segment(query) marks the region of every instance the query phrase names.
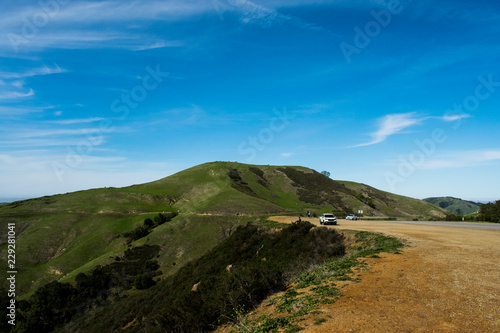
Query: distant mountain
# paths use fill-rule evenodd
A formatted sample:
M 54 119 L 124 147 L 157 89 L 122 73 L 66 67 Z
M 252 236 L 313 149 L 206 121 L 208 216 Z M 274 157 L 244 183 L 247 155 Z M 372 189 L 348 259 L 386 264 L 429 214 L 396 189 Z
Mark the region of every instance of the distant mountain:
M 462 215 L 467 215 L 479 212 L 481 204 L 476 202 L 468 201 L 457 198 L 451 197 L 432 197 L 430 198 L 422 199 L 425 201 L 433 204 L 455 214 Z

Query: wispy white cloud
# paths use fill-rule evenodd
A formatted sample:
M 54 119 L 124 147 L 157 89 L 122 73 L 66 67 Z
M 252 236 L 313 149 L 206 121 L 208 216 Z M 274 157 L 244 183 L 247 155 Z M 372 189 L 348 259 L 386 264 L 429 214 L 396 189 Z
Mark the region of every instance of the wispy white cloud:
M 61 73 L 65 71 L 56 65 L 55 67 L 51 67 L 45 66 L 26 70 L 22 70 L 18 72 L 0 72 L 0 76 L 2 84 L 0 90 L 0 99 L 20 99 L 28 97 L 35 95 L 35 91 L 33 89 L 24 87 L 26 83 L 23 79 L 36 76 L 40 76 Z M 1 115 L 1 109 L 0 112 Z
M 0 72 L 0 77 L 5 80 L 8 79 L 16 79 L 10 84 L 13 85 L 15 83 L 24 82 L 17 79 L 20 79 L 30 77 L 47 75 L 56 74 L 62 73 L 67 71 L 56 65 L 52 67 L 45 66 L 24 70 L 17 72 Z
M 52 48 L 72 49 L 89 48 L 123 48 L 136 51 L 167 47 L 176 47 L 183 46 L 184 42 L 176 40 L 156 40 L 149 35 L 141 32 L 144 26 L 141 22 L 161 21 L 176 22 L 202 14 L 212 15 L 217 14 L 223 20 L 225 13 L 230 12 L 236 13 L 243 24 L 256 24 L 267 27 L 272 25 L 286 23 L 307 30 L 325 30 L 321 27 L 304 21 L 300 18 L 282 14 L 277 7 L 283 7 L 286 2 L 276 3 L 274 8 L 266 4 L 248 0 L 213 0 L 209 1 L 193 0 L 172 0 L 168 1 L 149 1 L 145 2 L 135 1 L 128 2 L 104 1 L 100 2 L 78 1 L 61 6 L 48 16 L 47 24 L 39 28 L 33 36 L 27 36 L 23 31 L 23 26 L 26 19 L 32 17 L 36 14 L 47 15 L 39 5 L 18 8 L 17 11 L 0 13 L 0 30 L 5 31 L 8 38 L 0 38 L 0 46 L 8 49 L 25 50 Z M 95 30 L 96 23 L 100 25 L 99 31 Z M 308 4 L 304 1 L 302 5 Z
M 0 99 L 13 99 L 24 98 L 32 96 L 35 94 L 33 90 L 31 89 L 30 88 L 28 92 L 17 92 L 13 91 L 5 92 L 0 93 Z
M 451 122 L 458 121 L 464 119 L 470 118 L 472 116 L 469 114 L 445 114 L 441 119 L 447 122 Z
M 241 22 L 247 24 L 252 23 L 267 26 L 277 23 L 282 23 L 285 21 L 290 20 L 290 17 L 281 14 L 274 9 L 256 3 L 252 1 L 246 0 L 231 1 L 225 0 L 211 0 L 213 8 L 221 20 L 223 21 L 227 12 L 234 12 L 239 14 Z
M 146 50 L 162 48 L 169 47 L 179 47 L 184 45 L 184 42 L 180 41 L 167 41 L 161 40 L 149 45 L 140 45 L 130 48 L 134 51 L 142 51 Z
M 238 4 L 235 7 L 236 10 L 242 14 L 241 19 L 242 23 L 257 23 L 261 24 L 265 26 L 269 26 L 273 24 L 280 24 L 290 20 L 291 17 L 280 13 L 276 10 L 257 4 L 251 1 L 245 0 L 240 0 Z
M 298 17 L 284 14 L 280 12 L 279 7 L 283 7 L 289 5 L 285 2 L 276 2 L 272 4 L 262 1 L 259 4 L 257 1 L 243 0 L 232 1 L 224 0 L 211 0 L 214 9 L 217 13 L 223 22 L 226 12 L 232 12 L 237 14 L 241 23 L 246 24 L 256 24 L 265 27 L 269 27 L 275 25 L 280 25 L 287 24 L 306 31 L 322 31 L 332 36 L 339 36 L 339 35 L 323 28 L 323 27 L 305 21 Z M 303 2 L 299 5 L 311 5 L 312 3 Z
M 56 147 L 62 147 L 77 146 L 81 142 L 82 138 L 49 138 L 43 137 L 41 138 L 12 138 L 1 140 L 0 138 L 0 147 L 8 147 L 20 149 Z
M 401 132 L 410 127 L 420 124 L 425 119 L 416 112 L 409 112 L 411 113 L 394 114 L 390 114 L 378 120 L 378 129 L 371 134 L 372 140 L 368 142 L 357 145 L 353 147 L 359 147 L 373 145 L 385 141 L 388 137 Z
M 208 1 L 188 1 L 173 0 L 171 1 L 149 1 L 145 2 L 135 1 L 128 2 L 104 1 L 100 2 L 78 1 L 59 6 L 48 15 L 39 5 L 19 7 L 12 11 L 5 11 L 0 14 L 0 30 L 5 32 L 4 38 L 0 38 L 0 47 L 16 51 L 23 50 L 28 51 L 33 49 L 56 48 L 74 49 L 83 48 L 124 48 L 132 50 L 146 49 L 156 47 L 172 47 L 182 45 L 179 41 L 153 40 L 150 35 L 141 33 L 141 22 L 162 21 L 177 21 L 209 11 L 214 10 Z M 25 22 L 37 14 L 48 19 L 43 26 L 28 34 L 25 31 Z M 94 29 L 97 24 L 100 26 L 99 30 Z
M 89 2 L 91 1 L 74 1 L 64 5 L 60 5 L 58 9 L 52 12 L 46 25 L 57 25 L 71 23 L 72 25 L 79 24 L 92 24 L 98 22 L 102 23 L 107 22 L 128 22 L 140 20 L 178 20 L 211 10 L 211 4 L 207 1 L 181 0 L 171 0 L 169 1 L 129 1 L 125 2 L 109 1 Z M 22 26 L 23 22 L 23 18 L 32 18 L 36 13 L 45 14 L 44 10 L 37 4 L 16 9 L 15 11 L 4 11 L 2 16 L 0 13 L 1 21 L 0 26 L 4 31 L 8 31 L 8 27 Z
M 408 128 L 421 124 L 425 121 L 431 119 L 435 119 L 447 122 L 453 122 L 472 117 L 471 115 L 463 113 L 461 114 L 448 114 L 438 117 L 425 116 L 415 112 L 408 112 L 410 113 L 390 114 L 378 119 L 378 128 L 375 132 L 371 133 L 372 140 L 367 142 L 350 147 L 353 148 L 374 145 L 382 142 L 391 136 L 397 134 L 404 132 Z
M 96 122 L 103 120 L 105 118 L 95 117 L 91 117 L 93 118 L 77 119 L 67 119 L 63 120 L 47 121 L 50 123 L 62 124 L 63 125 L 80 124 Z
M 98 128 L 84 128 L 80 129 L 57 129 L 35 130 L 31 130 L 22 132 L 17 135 L 18 138 L 34 138 L 54 136 L 69 136 L 82 135 L 93 134 L 103 132 Z
M 21 49 L 44 49 L 48 48 L 71 49 L 126 49 L 136 51 L 163 47 L 178 47 L 185 44 L 181 41 L 158 40 L 140 32 L 121 31 L 114 28 L 108 31 L 94 31 L 89 27 L 84 27 L 80 29 L 67 29 L 43 31 L 35 38 L 24 42 L 17 45 Z M 3 47 L 10 47 L 10 45 L 3 45 Z
M 0 116 L 19 116 L 28 114 L 33 113 L 40 113 L 53 108 L 52 106 L 48 107 L 22 107 L 24 106 L 16 107 L 12 107 L 0 106 Z
M 91 145 L 93 150 L 107 142 L 108 138 L 114 133 L 129 133 L 136 130 L 126 126 L 121 127 L 117 126 L 113 127 L 112 133 L 108 131 L 103 132 L 99 125 L 75 128 L 75 125 L 88 124 L 102 120 L 102 118 L 97 118 L 63 120 L 59 123 L 56 121 L 43 121 L 40 126 L 12 125 L 12 126 L 0 129 L 0 147 L 16 147 L 21 148 L 40 147 L 77 146 L 83 143 Z

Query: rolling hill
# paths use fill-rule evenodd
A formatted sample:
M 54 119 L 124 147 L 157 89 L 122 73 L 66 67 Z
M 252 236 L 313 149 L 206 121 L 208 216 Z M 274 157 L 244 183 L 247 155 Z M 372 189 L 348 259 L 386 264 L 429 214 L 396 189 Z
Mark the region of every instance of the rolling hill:
M 481 204 L 475 202 L 463 200 L 458 198 L 450 197 L 434 197 L 430 198 L 422 199 L 425 201 L 440 207 L 446 210 L 455 214 L 462 215 L 467 215 L 479 212 Z
M 154 182 L 121 188 L 103 188 L 13 202 L 0 207 L 0 218 L 2 224 L 15 223 L 17 236 L 16 266 L 19 272 L 17 283 L 19 295 L 27 295 L 39 287 L 53 280 L 74 281 L 78 274 L 88 272 L 98 265 L 108 264 L 130 247 L 147 244 L 161 247 L 157 258 L 163 276 L 171 275 L 186 263 L 203 255 L 231 233 L 237 226 L 256 220 L 263 214 L 286 214 L 297 216 L 309 210 L 315 215 L 330 211 L 340 216 L 363 209 L 364 216 L 375 217 L 414 219 L 441 218 L 445 216 L 445 211 L 427 202 L 384 192 L 363 184 L 333 180 L 311 169 L 300 167 L 257 166 L 226 162 L 214 162 L 199 165 Z M 145 228 L 146 222 L 159 220 L 164 214 L 179 215 L 165 223 L 155 223 L 154 228 Z M 6 261 L 6 227 L 1 227 L 1 260 Z M 148 237 L 134 237 L 139 231 Z

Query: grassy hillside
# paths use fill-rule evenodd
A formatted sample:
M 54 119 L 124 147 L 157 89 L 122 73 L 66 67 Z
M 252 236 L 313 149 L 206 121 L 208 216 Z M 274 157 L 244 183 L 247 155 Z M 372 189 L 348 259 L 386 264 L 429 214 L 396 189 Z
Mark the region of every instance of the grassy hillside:
M 445 211 L 420 200 L 396 195 L 378 190 L 367 185 L 344 181 L 335 181 L 311 169 L 299 167 L 254 166 L 235 163 L 214 162 L 197 166 L 161 180 L 127 189 L 143 193 L 169 195 L 174 201 L 173 207 L 182 212 L 227 214 L 240 213 L 246 214 L 265 213 L 303 213 L 306 209 L 318 213 L 333 211 L 340 216 L 363 209 L 366 216 L 413 218 L 429 218 L 444 217 Z
M 6 223 L 15 223 L 17 236 L 16 267 L 19 272 L 17 279 L 18 291 L 22 296 L 52 280 L 73 281 L 79 273 L 89 272 L 97 265 L 105 265 L 129 247 L 145 244 L 160 246 L 161 250 L 158 259 L 164 277 L 175 273 L 183 264 L 204 254 L 229 235 L 235 227 L 253 220 L 260 214 L 304 214 L 307 210 L 319 214 L 330 211 L 340 216 L 363 209 L 365 216 L 420 219 L 444 216 L 444 210 L 425 202 L 380 191 L 363 184 L 335 181 L 310 169 L 298 167 L 257 166 L 226 162 L 215 162 L 196 166 L 155 182 L 121 188 L 103 188 L 14 202 L 0 206 L 0 220 L 3 226 L 0 231 L 0 260 L 6 261 Z M 149 229 L 145 228 L 146 220 L 153 220 L 164 212 L 179 212 L 178 216 L 167 223 Z M 138 230 L 145 233 L 147 237 L 131 238 L 130 234 Z
M 431 203 L 444 209 L 455 214 L 462 215 L 467 215 L 479 212 L 480 208 L 480 204 L 470 201 L 463 200 L 458 198 L 450 197 L 433 197 L 431 198 L 422 199 L 425 201 Z

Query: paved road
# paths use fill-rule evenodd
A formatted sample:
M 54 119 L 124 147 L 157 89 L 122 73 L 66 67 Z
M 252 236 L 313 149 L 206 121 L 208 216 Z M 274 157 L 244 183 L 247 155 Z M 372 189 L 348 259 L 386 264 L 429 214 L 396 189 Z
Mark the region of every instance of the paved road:
M 500 231 L 500 223 L 482 223 L 460 222 L 444 222 L 410 221 L 376 221 L 379 222 L 396 223 L 407 224 L 422 225 L 441 226 L 452 227 L 465 228 L 485 230 L 496 230 Z M 340 224 L 342 220 L 339 220 Z M 370 221 L 365 221 L 368 222 Z

